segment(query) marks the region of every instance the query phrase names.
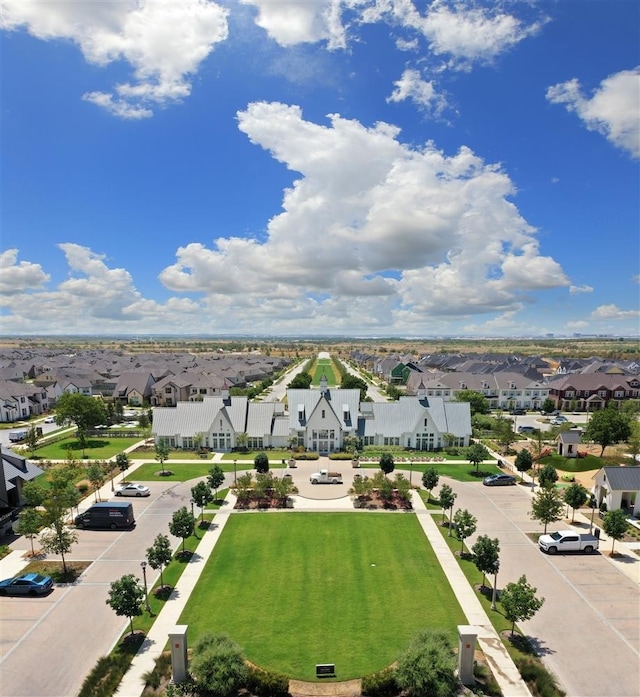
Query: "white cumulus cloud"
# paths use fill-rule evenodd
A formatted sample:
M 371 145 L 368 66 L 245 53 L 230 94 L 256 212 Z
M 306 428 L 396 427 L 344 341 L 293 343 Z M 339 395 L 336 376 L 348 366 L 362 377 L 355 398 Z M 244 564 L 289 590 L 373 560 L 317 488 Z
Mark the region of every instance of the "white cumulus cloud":
M 262 314 L 292 308 L 318 322 L 324 318 L 331 323 L 334 311 L 360 326 L 363 312 L 382 326 L 410 326 L 426 322 L 435 315 L 453 317 L 519 311 L 535 292 L 570 284 L 558 262 L 540 252 L 534 229 L 527 224 L 509 198 L 516 192 L 506 173 L 486 163 L 466 147 L 448 158 L 430 143 L 414 148 L 401 144 L 397 127 L 382 122 L 370 127 L 333 113 L 325 126 L 305 120 L 299 107 L 276 103 L 257 102 L 238 114 L 239 130 L 300 176 L 284 194 L 281 213 L 269 220 L 266 242 L 236 238 L 217 238 L 210 248 L 197 242 L 179 248 L 176 263 L 164 269 L 159 278 L 170 290 L 202 293 L 219 309 L 242 298 L 242 321 L 263 323 Z
M 24 261 L 17 263 L 18 253 L 18 249 L 10 249 L 0 253 L 0 295 L 17 295 L 29 290 L 41 288 L 48 282 L 50 278 L 49 274 L 45 273 L 40 265 Z
M 591 318 L 599 320 L 613 320 L 617 321 L 622 320 L 626 320 L 640 317 L 640 311 L 636 310 L 622 310 L 614 304 L 607 304 L 597 307 L 591 314 Z
M 118 61 L 126 61 L 132 69 L 131 81 L 116 85 L 110 91 L 96 90 L 83 95 L 86 100 L 103 107 L 115 115 L 124 118 L 139 119 L 151 116 L 153 107 L 179 101 L 190 94 L 190 79 L 217 44 L 227 38 L 227 9 L 209 0 L 181 0 L 177 2 L 155 2 L 151 0 L 124 0 L 118 3 L 99 0 L 91 2 L 50 2 L 46 0 L 3 0 L 0 27 L 6 30 L 25 30 L 35 37 L 45 40 L 70 40 L 77 45 L 88 62 L 102 66 Z
M 389 102 L 401 102 L 407 100 L 411 100 L 418 106 L 426 111 L 437 115 L 441 114 L 446 106 L 446 100 L 443 95 L 439 94 L 436 90 L 434 82 L 424 80 L 418 70 L 408 68 L 403 73 L 400 79 L 394 83 L 394 90 L 387 100 Z
M 604 79 L 590 98 L 584 95 L 579 80 L 574 79 L 549 87 L 545 97 L 552 103 L 565 105 L 568 111 L 575 112 L 588 129 L 602 134 L 616 147 L 626 150 L 635 158 L 640 157 L 640 120 L 639 116 L 640 94 L 640 67 L 619 72 Z

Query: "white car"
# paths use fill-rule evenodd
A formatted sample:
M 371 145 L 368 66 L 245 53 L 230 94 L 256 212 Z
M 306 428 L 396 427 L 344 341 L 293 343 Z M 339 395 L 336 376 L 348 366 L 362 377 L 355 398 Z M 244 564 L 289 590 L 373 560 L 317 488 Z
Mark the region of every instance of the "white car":
M 44 419 L 44 423 L 47 424 L 55 423 L 55 417 L 53 416 L 49 416 Z
M 131 483 L 127 483 L 119 487 L 115 490 L 115 496 L 126 496 L 141 497 L 150 495 L 150 490 L 147 486 L 140 484 Z

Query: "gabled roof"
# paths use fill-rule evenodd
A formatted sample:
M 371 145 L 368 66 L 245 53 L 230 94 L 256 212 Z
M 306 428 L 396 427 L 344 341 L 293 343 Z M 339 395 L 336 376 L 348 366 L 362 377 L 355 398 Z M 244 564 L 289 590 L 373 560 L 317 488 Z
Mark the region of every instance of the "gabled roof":
M 13 489 L 16 485 L 16 480 L 20 478 L 25 481 L 31 481 L 44 472 L 42 469 L 22 456 L 18 455 L 7 449 L 0 446 L 0 454 L 2 461 L 2 469 L 7 491 Z
M 604 473 L 608 485 L 611 490 L 622 491 L 640 491 L 640 467 L 630 466 L 611 467 L 605 466 L 599 471 Z

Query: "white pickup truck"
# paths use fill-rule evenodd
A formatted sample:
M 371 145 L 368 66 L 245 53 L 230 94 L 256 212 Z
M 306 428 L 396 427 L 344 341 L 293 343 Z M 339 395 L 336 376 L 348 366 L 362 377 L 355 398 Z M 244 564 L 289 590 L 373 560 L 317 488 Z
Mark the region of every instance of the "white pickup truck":
M 565 530 L 539 536 L 538 544 L 541 550 L 549 554 L 555 554 L 559 552 L 576 552 L 581 551 L 587 554 L 593 553 L 599 546 L 599 539 L 593 535 L 580 533 L 570 530 Z
M 340 472 L 331 472 L 326 469 L 322 469 L 318 472 L 314 473 L 310 475 L 310 482 L 313 484 L 325 483 L 330 484 L 343 484 L 342 475 Z

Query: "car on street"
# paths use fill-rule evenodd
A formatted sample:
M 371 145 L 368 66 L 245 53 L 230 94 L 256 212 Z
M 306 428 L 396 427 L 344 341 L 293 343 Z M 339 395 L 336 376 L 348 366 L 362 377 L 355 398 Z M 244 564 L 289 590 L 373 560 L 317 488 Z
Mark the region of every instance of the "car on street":
M 47 424 L 55 423 L 55 417 L 53 416 L 48 416 L 44 419 L 44 423 Z
M 550 421 L 550 425 L 554 426 L 558 426 L 563 425 L 568 421 L 564 418 L 558 417 L 556 417 Z
M 27 573 L 0 581 L 0 595 L 5 596 L 32 596 L 43 595 L 50 592 L 53 587 L 53 581 L 51 577 L 35 573 Z
M 516 477 L 514 476 L 502 473 L 496 473 L 498 474 L 489 475 L 483 479 L 483 484 L 486 486 L 495 486 L 516 485 Z
M 116 496 L 130 496 L 137 497 L 150 496 L 150 488 L 142 484 L 130 483 L 126 483 L 116 488 L 115 493 Z
M 535 427 L 531 426 L 519 426 L 518 429 L 518 433 L 525 434 L 530 433 L 528 434 L 532 434 L 535 433 L 537 429 Z
M 512 415 L 526 415 L 526 410 L 521 408 L 517 408 L 515 409 L 511 409 L 509 413 Z

